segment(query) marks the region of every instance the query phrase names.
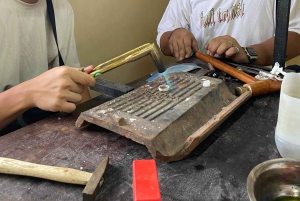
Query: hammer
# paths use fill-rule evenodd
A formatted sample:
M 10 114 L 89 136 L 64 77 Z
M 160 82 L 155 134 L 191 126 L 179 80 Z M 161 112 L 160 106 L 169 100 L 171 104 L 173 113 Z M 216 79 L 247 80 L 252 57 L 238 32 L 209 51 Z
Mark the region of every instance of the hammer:
M 28 176 L 46 179 L 55 181 L 60 182 L 75 184 L 86 185 L 82 193 L 83 195 L 83 201 L 94 201 L 99 191 L 104 179 L 102 177 L 105 171 L 106 167 L 108 163 L 108 157 L 106 157 L 96 169 L 93 173 L 78 170 L 71 168 L 60 167 L 50 166 L 32 163 L 13 159 L 8 158 L 0 157 L 0 173 L 9 174 Z

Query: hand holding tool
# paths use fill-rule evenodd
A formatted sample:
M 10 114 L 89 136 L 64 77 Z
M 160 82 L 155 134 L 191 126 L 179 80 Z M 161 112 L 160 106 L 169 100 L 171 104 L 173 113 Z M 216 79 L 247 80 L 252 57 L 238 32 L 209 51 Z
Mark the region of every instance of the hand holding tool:
M 9 174 L 28 176 L 46 179 L 61 182 L 67 183 L 74 184 L 86 185 L 83 191 L 83 201 L 94 201 L 98 193 L 103 182 L 103 175 L 105 171 L 106 167 L 108 163 L 108 157 L 105 158 L 93 173 L 78 170 L 71 168 L 60 167 L 50 166 L 32 163 L 13 159 L 0 157 L 0 173 Z

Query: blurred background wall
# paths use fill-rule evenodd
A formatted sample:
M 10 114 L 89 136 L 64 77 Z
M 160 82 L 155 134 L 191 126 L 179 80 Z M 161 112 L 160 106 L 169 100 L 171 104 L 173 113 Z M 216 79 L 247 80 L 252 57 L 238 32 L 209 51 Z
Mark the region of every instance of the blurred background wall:
M 73 7 L 75 18 L 75 35 L 79 59 L 82 66 L 86 66 L 92 64 L 95 66 L 122 54 L 146 43 L 152 43 L 156 44 L 157 26 L 169 1 L 167 0 L 106 0 L 90 0 L 86 1 L 78 0 L 68 0 Z M 125 84 L 156 70 L 155 66 L 150 55 L 139 60 L 121 66 L 102 75 L 102 78 L 120 83 Z M 176 61 L 170 57 L 166 57 L 161 54 L 165 64 Z

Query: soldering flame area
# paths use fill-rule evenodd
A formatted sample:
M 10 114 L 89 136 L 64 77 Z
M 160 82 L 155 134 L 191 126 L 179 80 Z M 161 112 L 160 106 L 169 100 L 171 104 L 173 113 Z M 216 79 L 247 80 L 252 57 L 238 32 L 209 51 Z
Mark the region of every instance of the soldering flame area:
M 161 78 L 155 82 L 151 82 L 141 87 L 133 92 L 116 99 L 107 105 L 107 107 L 112 108 L 119 111 L 126 112 L 132 115 L 151 121 L 156 119 L 163 114 L 174 107 L 182 102 L 190 99 L 198 93 L 201 93 L 200 89 L 202 88 L 202 81 L 198 79 L 191 79 L 187 76 L 178 76 L 178 74 L 168 75 L 169 84 L 168 82 L 167 84 L 163 78 Z M 167 91 L 159 90 L 160 87 L 164 88 L 171 87 Z

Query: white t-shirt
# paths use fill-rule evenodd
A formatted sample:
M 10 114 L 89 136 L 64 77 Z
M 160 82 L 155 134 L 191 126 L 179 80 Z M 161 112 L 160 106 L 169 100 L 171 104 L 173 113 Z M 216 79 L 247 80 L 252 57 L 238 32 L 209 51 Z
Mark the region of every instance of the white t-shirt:
M 229 35 L 235 38 L 241 46 L 246 46 L 263 42 L 275 35 L 276 13 L 276 9 L 275 0 L 170 0 L 170 1 L 158 26 L 157 44 L 160 45 L 160 39 L 162 34 L 168 31 L 172 31 L 177 28 L 183 27 L 191 31 L 194 35 L 198 43 L 200 51 L 206 52 L 204 47 L 212 39 L 218 36 Z M 289 27 L 289 31 L 300 33 L 300 0 L 292 0 Z
M 34 4 L 28 4 L 18 0 L 0 0 L 0 92 L 4 90 L 4 87 L 8 85 L 13 86 L 25 81 L 33 78 L 48 70 L 48 67 L 52 67 L 59 66 L 58 52 L 53 33 L 52 27 L 48 17 L 45 0 L 40 0 Z M 67 0 L 53 0 L 54 11 L 55 13 L 57 34 L 60 51 L 65 64 L 69 66 L 80 67 L 78 59 L 74 35 L 73 36 L 74 26 L 74 16 L 72 8 Z

